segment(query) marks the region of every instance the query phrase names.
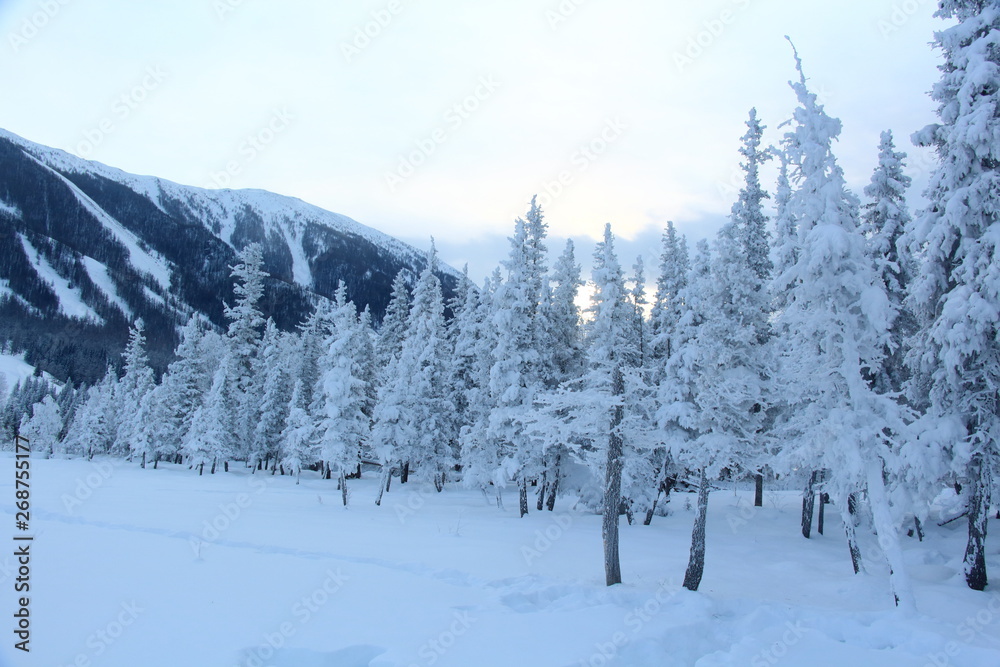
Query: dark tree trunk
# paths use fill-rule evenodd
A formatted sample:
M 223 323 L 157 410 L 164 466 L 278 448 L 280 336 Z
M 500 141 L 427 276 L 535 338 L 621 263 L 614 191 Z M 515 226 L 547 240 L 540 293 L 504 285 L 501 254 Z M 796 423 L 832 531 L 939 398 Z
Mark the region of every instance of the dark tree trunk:
M 709 495 L 709 486 L 705 470 L 703 467 L 700 472 L 700 486 L 698 496 L 698 512 L 696 516 L 692 533 L 692 541 L 688 565 L 685 575 L 683 586 L 692 591 L 697 591 L 704 572 L 704 565 L 706 541 L 706 524 Z
M 329 462 L 324 462 L 325 473 L 324 476 L 326 480 L 330 480 L 332 477 L 332 470 L 330 465 Z
M 624 417 L 623 405 L 616 405 L 613 409 L 607 456 L 606 479 L 603 522 L 602 526 L 606 580 L 608 586 L 621 583 L 621 577 L 619 551 L 619 515 L 621 499 L 621 487 L 623 444 L 619 429 Z M 621 368 L 617 367 L 613 370 L 612 385 L 612 394 L 617 397 L 624 395 L 624 380 Z
M 203 475 L 204 463 L 202 462 L 199 466 L 199 476 L 201 476 Z
M 985 558 L 985 541 L 987 534 L 988 513 L 990 500 L 985 467 L 981 454 L 974 454 L 969 466 L 969 474 L 972 490 L 969 502 L 968 521 L 968 540 L 964 563 L 965 575 L 968 586 L 974 590 L 983 591 L 987 584 L 987 572 Z
M 860 548 L 858 544 L 856 536 L 857 516 L 857 493 L 852 493 L 848 495 L 847 504 L 847 514 L 844 521 L 850 555 L 855 574 L 861 573 L 862 568 L 862 561 Z
M 141 463 L 141 468 L 144 469 L 146 468 L 146 452 L 143 452 Z
M 549 485 L 548 499 L 547 500 L 546 507 L 549 512 L 554 511 L 554 508 L 559 484 L 560 470 L 561 456 L 557 455 L 555 463 L 552 473 L 552 479 Z
M 216 473 L 217 459 L 213 459 L 212 465 L 211 467 L 210 474 L 214 475 Z
M 228 473 L 229 471 L 229 463 L 228 461 L 224 461 L 224 471 Z
M 444 473 L 435 473 L 434 478 L 434 485 L 437 492 L 440 493 L 443 491 L 444 485 Z
M 817 522 L 817 531 L 820 535 L 824 535 L 825 506 L 829 501 L 828 494 L 820 492 L 819 497 L 819 504 Z
M 818 481 L 819 475 L 819 471 L 813 471 L 805 488 L 803 495 L 801 525 L 801 529 L 802 535 L 809 540 L 811 534 L 815 502 L 816 497 L 815 486 Z
M 376 506 L 380 506 L 384 492 L 388 490 L 391 479 L 391 468 L 387 465 L 383 467 L 381 484 L 379 486 L 379 491 L 375 502 Z
M 754 476 L 755 482 L 755 486 L 754 507 L 762 507 L 763 503 L 763 491 L 764 477 L 762 473 L 758 473 Z
M 408 479 L 410 470 L 410 465 L 409 461 L 403 463 L 402 467 L 402 471 L 400 477 L 400 483 L 404 484 L 408 483 Z
M 348 490 L 344 471 L 341 469 L 339 476 L 339 481 L 342 497 L 343 506 L 346 507 L 348 506 Z
M 626 498 L 622 498 L 621 505 L 620 514 L 625 514 L 628 524 L 631 525 L 634 523 L 634 515 L 632 509 L 632 501 Z
M 154 459 L 154 464 L 153 468 L 154 470 L 158 469 L 158 463 L 160 459 L 160 455 L 161 454 L 157 453 Z
M 921 521 L 918 517 L 914 517 L 914 525 L 915 533 L 918 538 L 918 541 L 922 542 L 924 537 L 924 533 L 923 533 Z
M 527 481 L 523 476 L 519 482 L 519 505 L 520 517 L 523 517 L 528 514 L 528 502 Z
M 537 496 L 536 510 L 540 512 L 544 510 L 547 482 L 547 473 L 543 470 L 542 478 L 539 486 L 539 490 Z
M 394 470 L 390 466 L 388 472 L 386 476 L 385 487 L 385 491 L 388 492 L 391 486 L 391 482 Z

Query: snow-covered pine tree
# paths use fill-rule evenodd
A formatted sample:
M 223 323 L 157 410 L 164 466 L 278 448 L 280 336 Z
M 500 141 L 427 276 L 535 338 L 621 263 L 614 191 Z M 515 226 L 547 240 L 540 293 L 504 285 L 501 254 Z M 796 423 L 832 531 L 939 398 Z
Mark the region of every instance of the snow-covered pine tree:
M 368 387 L 364 377 L 364 345 L 368 332 L 362 329 L 354 303 L 348 299 L 346 285 L 341 281 L 336 292 L 332 317 L 333 331 L 324 346 L 326 351 L 319 364 L 321 375 L 313 394 L 314 404 L 311 412 L 319 418 L 316 428 L 316 436 L 321 460 L 338 475 L 344 506 L 348 505 L 347 474 L 353 474 L 360 465 L 362 448 L 370 438 L 370 418 L 365 412 L 368 402 Z
M 796 220 L 789 206 L 792 194 L 792 189 L 789 174 L 789 158 L 784 150 L 776 150 L 780 165 L 775 196 L 775 240 L 772 252 L 774 269 L 771 290 L 774 301 L 774 311 L 781 311 L 787 303 L 787 293 L 790 285 L 782 280 L 790 279 L 792 275 L 789 271 L 798 261 L 799 239 Z
M 537 314 L 541 295 L 540 263 L 536 256 L 536 242 L 532 236 L 532 218 L 541 216 L 534 201 L 527 220 L 519 218 L 515 223 L 515 234 L 509 238 L 510 250 L 508 258 L 503 264 L 507 272 L 506 279 L 494 295 L 492 321 L 497 333 L 497 345 L 493 352 L 494 363 L 490 373 L 491 404 L 490 435 L 496 442 L 501 470 L 497 471 L 494 482 L 502 487 L 509 481 L 516 481 L 519 491 L 519 510 L 522 517 L 528 513 L 527 484 L 542 473 L 543 463 L 538 445 L 521 426 L 522 416 L 531 411 L 536 392 L 540 389 L 538 342 L 540 338 Z
M 876 393 L 869 383 L 869 372 L 880 365 L 894 313 L 873 261 L 866 253 L 865 240 L 859 229 L 859 203 L 847 189 L 843 175 L 830 146 L 841 130 L 840 120 L 829 117 L 809 89 L 796 52 L 799 81 L 791 83 L 800 104 L 794 114 L 795 127 L 785 135 L 785 146 L 799 182 L 787 206 L 796 220 L 800 240 L 798 260 L 782 280 L 791 286 L 788 304 L 780 316 L 783 330 L 781 374 L 791 403 L 781 422 L 790 445 L 784 453 L 785 465 L 826 471 L 827 490 L 837 499 L 848 530 L 849 547 L 857 569 L 857 548 L 853 541 L 853 518 L 847 506 L 852 495 L 866 486 L 879 540 L 890 566 L 892 588 L 898 605 L 911 609 L 914 603 L 906 576 L 895 523 L 891 520 L 882 471 L 892 465 L 893 437 L 904 425 L 901 407 L 893 398 Z
M 254 428 L 258 421 L 259 396 L 255 395 L 253 382 L 254 360 L 258 354 L 265 320 L 257 304 L 264 293 L 264 279 L 269 276 L 263 269 L 263 250 L 259 243 L 251 243 L 240 251 L 237 264 L 231 267 L 236 301 L 234 307 L 224 303 L 224 315 L 230 322 L 227 331 L 227 359 L 229 363 L 224 390 L 230 415 L 227 425 L 231 429 L 230 442 L 233 448 L 232 455 L 248 459 Z M 224 461 L 231 455 L 225 451 Z
M 629 303 L 623 273 L 615 252 L 611 224 L 606 224 L 603 240 L 595 249 L 592 279 L 594 288 L 590 310 L 592 318 L 588 327 L 588 368 L 585 385 L 587 391 L 605 398 L 603 404 L 608 408 L 595 444 L 603 454 L 605 475 L 602 532 L 604 547 L 606 584 L 610 586 L 621 582 L 619 547 L 619 518 L 622 506 L 622 476 L 626 448 L 622 425 L 625 418 L 625 375 L 634 364 L 637 352 L 631 347 L 634 310 Z
M 214 473 L 218 461 L 227 459 L 232 451 L 232 428 L 228 422 L 232 413 L 227 404 L 226 382 L 232 365 L 227 354 L 214 374 L 212 384 L 203 401 L 194 413 L 191 426 L 182 449 L 186 457 L 189 467 L 198 467 L 199 475 L 203 474 L 205 464 L 211 464 L 210 472 Z
M 543 344 L 538 348 L 544 359 L 544 370 L 541 381 L 546 390 L 552 391 L 582 377 L 585 369 L 585 354 L 581 332 L 579 307 L 576 301 L 582 284 L 581 269 L 575 258 L 575 248 L 572 240 L 567 240 L 564 250 L 554 265 L 549 290 L 541 306 L 541 319 L 544 330 Z M 563 464 L 570 459 L 570 450 L 565 441 L 547 442 L 544 453 L 544 467 L 541 493 L 547 494 L 544 506 L 553 512 L 559 488 Z
M 398 359 L 392 359 L 383 376 L 374 413 L 374 426 L 372 432 L 373 449 L 383 465 L 383 481 L 388 484 L 387 474 L 395 463 L 401 467 L 403 482 L 411 464 L 429 473 L 439 491 L 443 488 L 446 470 L 453 465 L 454 456 L 448 441 L 444 415 L 447 409 L 445 398 L 447 339 L 444 324 L 444 307 L 441 283 L 436 274 L 438 261 L 433 243 L 425 266 L 413 291 L 413 302 Z
M 109 367 L 102 381 L 89 388 L 83 401 L 75 416 L 64 443 L 66 451 L 91 458 L 96 454 L 109 452 L 114 439 L 115 407 L 113 403 L 114 390 L 117 383 L 117 377 L 113 369 Z
M 650 362 L 653 369 L 651 381 L 657 385 L 662 381 L 665 363 L 673 353 L 676 346 L 677 325 L 683 310 L 682 293 L 687 284 L 691 268 L 685 236 L 678 234 L 673 222 L 668 222 L 662 241 L 663 248 L 660 259 L 660 270 L 657 280 L 657 287 L 649 319 L 650 337 Z M 669 502 L 675 472 L 668 446 L 663 445 L 656 448 L 653 455 L 659 468 L 655 499 L 646 513 L 644 524 L 650 525 L 658 504 Z
M 290 358 L 287 338 L 279 332 L 273 320 L 268 318 L 260 346 L 260 352 L 254 361 L 253 394 L 259 397 L 259 418 L 254 429 L 250 463 L 255 471 L 259 469 L 266 470 L 270 464 L 277 464 L 281 437 L 287 417 L 291 390 L 289 383 L 288 370 Z
M 25 415 L 20 426 L 19 435 L 29 440 L 33 452 L 45 458 L 50 458 L 59 448 L 59 439 L 63 424 L 60 408 L 55 398 L 51 395 L 46 395 L 43 400 L 35 405 L 31 416 Z
M 760 288 L 760 278 L 750 262 L 741 227 L 735 217 L 720 230 L 715 244 L 716 254 L 709 260 L 703 247 L 699 254 L 699 265 L 683 295 L 686 311 L 679 325 L 681 344 L 668 362 L 668 374 L 662 401 L 664 413 L 691 437 L 675 456 L 686 468 L 700 471 L 699 510 L 693 533 L 691 555 L 684 586 L 697 591 L 704 568 L 705 538 L 705 516 L 710 482 L 720 478 L 724 470 L 733 475 L 755 467 L 760 458 L 759 439 L 766 402 L 766 384 L 770 367 L 768 356 L 767 320 L 759 316 L 766 308 L 767 296 Z
M 659 359 L 667 359 L 672 353 L 672 341 L 673 333 L 681 311 L 682 303 L 679 295 L 686 285 L 690 269 L 686 238 L 678 234 L 673 223 L 669 221 L 663 236 L 663 247 L 655 297 L 650 316 L 652 355 Z
M 298 485 L 302 467 L 316 458 L 314 443 L 314 427 L 311 419 L 303 403 L 304 398 L 302 380 L 295 380 L 287 409 L 288 415 L 280 438 L 279 465 L 281 469 L 295 475 Z
M 129 341 L 123 354 L 124 364 L 124 373 L 115 391 L 115 404 L 118 417 L 118 426 L 112 451 L 120 455 L 128 453 L 131 458 L 140 458 L 145 464 L 145 457 L 149 454 L 148 441 L 143 435 L 147 417 L 141 409 L 144 397 L 153 390 L 155 383 L 154 371 L 149 366 L 145 348 L 144 324 L 142 319 L 137 319 L 130 331 Z
M 499 451 L 494 440 L 489 433 L 489 422 L 493 404 L 493 398 L 490 391 L 490 373 L 494 363 L 493 353 L 497 344 L 497 332 L 492 323 L 493 302 L 497 289 L 502 284 L 501 269 L 497 268 L 485 281 L 479 292 L 474 323 L 474 333 L 469 334 L 473 363 L 471 371 L 471 384 L 467 396 L 468 407 L 466 423 L 460 437 L 463 474 L 462 481 L 466 487 L 480 489 L 488 501 L 488 489 L 492 484 L 497 505 L 502 508 L 502 495 L 501 488 L 494 478 L 499 466 Z
M 757 118 L 757 112 L 754 107 L 750 112 L 745 135 L 741 138 L 743 143 L 739 151 L 745 160 L 740 165 L 745 174 L 744 183 L 731 210 L 732 229 L 724 233 L 728 236 L 736 235 L 736 239 L 742 246 L 742 252 L 737 254 L 735 250 L 728 248 L 728 241 L 720 236 L 718 243 L 720 254 L 726 253 L 752 271 L 756 278 L 753 289 L 759 294 L 757 298 L 744 294 L 740 296 L 748 300 L 744 305 L 751 308 L 742 314 L 744 326 L 753 329 L 759 337 L 758 343 L 762 346 L 770 340 L 772 334 L 769 322 L 771 316 L 770 287 L 774 266 L 771 259 L 770 235 L 767 228 L 769 219 L 764 210 L 764 201 L 771 197 L 761 186 L 759 173 L 762 166 L 775 156 L 770 150 L 760 150 L 764 127 Z M 746 458 L 743 462 L 753 472 L 755 481 L 755 506 L 763 506 L 763 469 L 766 458 L 762 433 L 758 433 L 755 443 L 748 443 L 749 451 L 757 453 L 756 462 Z M 760 403 L 755 409 L 755 415 L 764 408 Z M 740 275 L 736 280 L 743 280 L 744 276 Z M 762 354 L 762 348 L 755 351 Z
M 949 425 L 954 438 L 943 445 L 955 469 L 959 469 L 969 491 L 968 540 L 965 558 L 965 577 L 970 589 L 983 590 L 987 584 L 985 544 L 992 474 L 1000 451 L 997 388 L 1000 384 L 1000 261 L 997 247 L 1000 242 L 1000 154 L 998 104 L 1000 100 L 1000 52 L 997 48 L 1000 14 L 995 0 L 941 0 L 936 16 L 958 23 L 936 34 L 936 44 L 944 58 L 941 80 L 933 88 L 932 97 L 938 104 L 939 124 L 928 126 L 913 136 L 916 144 L 936 147 L 939 163 L 925 193 L 930 205 L 918 216 L 909 235 L 914 251 L 922 253 L 922 267 L 912 286 L 908 303 L 918 315 L 921 328 L 914 338 L 908 360 L 915 376 L 910 393 L 916 401 L 928 396 L 926 424 L 939 429 Z
M 394 278 L 390 299 L 380 326 L 376 354 L 380 368 L 386 369 L 393 358 L 398 358 L 406 332 L 411 304 L 411 296 L 409 288 L 410 274 L 407 269 L 401 269 Z
M 912 256 L 901 240 L 905 231 L 912 226 L 904 195 L 912 180 L 904 172 L 904 161 L 906 154 L 895 150 L 891 130 L 881 133 L 878 158 L 879 162 L 864 193 L 871 200 L 862 207 L 862 231 L 868 239 L 868 250 L 876 264 L 886 289 L 887 295 L 897 315 L 890 329 L 890 340 L 884 353 L 885 358 L 880 368 L 872 371 L 875 389 L 880 393 L 900 392 L 909 376 L 904 361 L 906 342 L 917 330 L 915 317 L 903 303 L 916 270 Z

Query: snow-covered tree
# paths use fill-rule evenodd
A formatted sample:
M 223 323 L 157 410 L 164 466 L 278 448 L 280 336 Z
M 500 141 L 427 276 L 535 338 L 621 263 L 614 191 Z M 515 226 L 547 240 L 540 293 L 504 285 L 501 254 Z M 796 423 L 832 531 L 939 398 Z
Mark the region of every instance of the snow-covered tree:
M 687 283 L 690 267 L 686 238 L 678 234 L 672 222 L 668 222 L 663 238 L 663 249 L 660 260 L 660 272 L 657 278 L 657 288 L 650 316 L 653 356 L 659 359 L 667 359 L 672 353 L 672 340 L 675 327 L 680 315 L 682 303 L 680 294 Z
M 91 458 L 96 454 L 109 452 L 114 439 L 115 409 L 113 401 L 117 378 L 113 368 L 109 367 L 102 381 L 94 385 L 87 390 L 85 399 L 77 411 L 64 443 L 66 452 L 75 453 Z
M 916 270 L 912 256 L 901 241 L 903 234 L 911 225 L 911 218 L 906 206 L 905 192 L 912 180 L 903 172 L 906 153 L 896 152 L 891 131 L 884 131 L 881 136 L 879 151 L 879 163 L 863 193 L 871 200 L 862 207 L 862 231 L 868 239 L 868 250 L 876 264 L 890 302 L 897 313 L 890 330 L 890 339 L 881 368 L 872 370 L 875 389 L 881 393 L 900 392 L 908 376 L 904 363 L 905 341 L 916 332 L 915 317 L 903 303 Z
M 756 108 L 750 110 L 747 133 L 742 137 L 743 144 L 739 152 L 746 160 L 740 165 L 745 174 L 745 182 L 739 193 L 738 201 L 732 207 L 731 216 L 744 249 L 743 252 L 749 265 L 757 276 L 759 285 L 764 286 L 771 278 L 773 264 L 770 258 L 770 248 L 769 233 L 767 227 L 769 220 L 763 209 L 764 201 L 771 196 L 761 187 L 759 174 L 760 168 L 774 157 L 770 150 L 760 150 L 764 127 L 757 118 Z
M 604 237 L 595 250 L 592 280 L 594 289 L 590 310 L 592 318 L 588 327 L 588 369 L 585 386 L 588 393 L 601 395 L 607 408 L 595 444 L 603 455 L 605 481 L 604 490 L 602 531 L 604 546 L 606 583 L 610 586 L 621 582 L 619 550 L 619 517 L 622 506 L 622 472 L 625 464 L 626 448 L 622 426 L 625 416 L 625 375 L 636 359 L 636 353 L 631 344 L 634 310 L 629 303 L 623 272 L 614 249 L 614 238 L 609 224 L 605 226 Z
M 301 380 L 296 380 L 289 401 L 287 410 L 288 414 L 280 439 L 280 467 L 295 475 L 297 485 L 300 477 L 302 467 L 316 458 L 314 443 L 314 426 L 303 403 L 303 386 Z
M 232 276 L 235 280 L 234 291 L 236 297 L 235 306 L 225 304 L 224 313 L 230 323 L 227 332 L 227 360 L 229 364 L 224 390 L 230 415 L 228 426 L 231 430 L 231 442 L 234 447 L 233 454 L 249 457 L 249 447 L 253 440 L 254 428 L 258 420 L 259 396 L 255 395 L 253 382 L 254 360 L 258 354 L 264 322 L 258 303 L 264 292 L 264 279 L 269 276 L 263 269 L 263 250 L 259 243 L 250 243 L 238 254 L 239 260 L 232 268 Z
M 280 441 L 287 417 L 291 389 L 288 376 L 289 358 L 287 339 L 278 330 L 272 319 L 268 319 L 260 347 L 260 352 L 254 361 L 253 387 L 252 393 L 259 398 L 258 410 L 259 418 L 254 427 L 250 462 L 254 469 L 265 468 L 264 462 L 277 463 Z
M 47 459 L 58 450 L 60 434 L 62 430 L 63 423 L 59 405 L 53 396 L 47 395 L 41 402 L 35 405 L 33 413 L 30 417 L 24 416 L 19 431 L 19 435 L 29 440 L 33 451 Z
M 214 373 L 212 384 L 202 403 L 196 410 L 182 450 L 186 456 L 189 466 L 198 468 L 199 474 L 203 474 L 204 464 L 211 464 L 211 471 L 213 474 L 219 460 L 226 460 L 232 452 L 232 430 L 229 421 L 231 413 L 227 405 L 226 394 L 226 382 L 231 365 L 227 357 Z
M 124 373 L 115 391 L 115 404 L 118 417 L 118 426 L 112 450 L 120 454 L 127 452 L 133 456 L 145 457 L 148 453 L 147 440 L 142 436 L 147 417 L 141 409 L 144 397 L 153 390 L 155 383 L 154 374 L 148 363 L 145 347 L 144 322 L 138 318 L 130 331 L 129 341 L 123 354 L 124 364 Z
M 330 469 L 337 471 L 344 504 L 348 502 L 346 479 L 360 464 L 362 447 L 369 441 L 371 421 L 366 413 L 369 397 L 362 355 L 368 332 L 362 329 L 354 303 L 347 298 L 346 285 L 341 282 L 336 293 L 332 318 L 333 330 L 325 344 L 326 352 L 320 361 L 321 376 L 313 394 L 315 406 L 311 412 L 320 419 L 316 425 L 316 435 L 320 456 Z
M 783 453 L 786 465 L 829 471 L 826 486 L 841 508 L 856 569 L 858 552 L 853 539 L 853 516 L 848 507 L 852 494 L 866 487 L 879 539 L 891 570 L 891 585 L 898 605 L 913 607 L 895 524 L 890 515 L 882 471 L 893 462 L 892 434 L 899 433 L 903 423 L 900 405 L 890 397 L 876 393 L 869 383 L 869 372 L 880 365 L 894 313 L 872 259 L 866 254 L 865 239 L 859 229 L 859 203 L 849 191 L 830 145 L 842 130 L 839 120 L 829 117 L 809 89 L 796 53 L 799 81 L 791 83 L 800 105 L 794 112 L 794 128 L 785 135 L 786 150 L 799 182 L 787 206 L 796 221 L 800 240 L 798 260 L 780 280 L 790 285 L 789 302 L 780 316 L 783 332 L 781 377 L 788 383 L 783 389 L 790 402 L 782 423 L 789 445 Z
M 965 576 L 970 589 L 983 590 L 987 583 L 985 539 L 990 498 L 991 474 L 1000 453 L 1000 415 L 997 392 L 1000 381 L 1000 262 L 998 258 L 1000 202 L 1000 51 L 997 47 L 1000 16 L 996 2 L 979 0 L 941 0 L 936 16 L 958 23 L 936 34 L 936 44 L 944 58 L 941 80 L 933 87 L 932 97 L 938 104 L 939 124 L 928 126 L 914 136 L 915 143 L 936 147 L 939 163 L 925 193 L 930 205 L 917 218 L 909 235 L 913 249 L 922 254 L 922 267 L 912 286 L 908 303 L 917 315 L 922 328 L 914 337 L 908 360 L 914 374 L 910 395 L 919 402 L 926 396 L 926 426 L 949 435 L 942 445 L 952 466 L 969 488 L 968 541 L 965 557 Z

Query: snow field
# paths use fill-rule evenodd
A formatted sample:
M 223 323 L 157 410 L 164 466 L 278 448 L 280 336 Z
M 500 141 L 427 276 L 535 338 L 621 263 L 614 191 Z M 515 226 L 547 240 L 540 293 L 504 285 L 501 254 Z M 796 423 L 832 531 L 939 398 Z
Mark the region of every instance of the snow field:
M 698 594 L 680 587 L 690 541 L 693 494 L 675 494 L 670 517 L 656 517 L 650 527 L 622 525 L 623 586 L 603 586 L 600 517 L 572 511 L 563 497 L 555 513 L 537 512 L 518 520 L 515 492 L 507 491 L 507 512 L 485 502 L 481 494 L 448 485 L 441 495 L 419 482 L 393 486 L 380 507 L 375 507 L 376 475 L 351 483 L 351 506 L 344 510 L 334 483 L 306 473 L 298 487 L 290 477 L 251 475 L 238 463 L 226 474 L 200 476 L 182 466 L 164 465 L 154 472 L 118 460 L 34 460 L 32 464 L 32 654 L 1 648 L 14 665 L 80 666 L 331 667 L 489 666 L 720 665 L 964 665 L 990 667 L 1000 664 L 1000 593 L 969 591 L 961 575 L 964 522 L 929 527 L 926 541 L 903 540 L 920 612 L 911 618 L 892 609 L 886 568 L 877 559 L 874 538 L 862 543 L 870 575 L 853 576 L 840 521 L 828 508 L 826 534 L 804 541 L 798 530 L 800 499 L 798 492 L 767 493 L 764 508 L 752 508 L 750 492 L 719 490 L 711 498 L 705 578 Z M 13 557 L 0 557 L 0 579 L 12 606 Z M 13 474 L 0 478 L 0 494 L 13 499 Z M 992 549 L 989 566 L 1000 567 L 1000 557 Z M 3 503 L 13 528 L 13 503 Z

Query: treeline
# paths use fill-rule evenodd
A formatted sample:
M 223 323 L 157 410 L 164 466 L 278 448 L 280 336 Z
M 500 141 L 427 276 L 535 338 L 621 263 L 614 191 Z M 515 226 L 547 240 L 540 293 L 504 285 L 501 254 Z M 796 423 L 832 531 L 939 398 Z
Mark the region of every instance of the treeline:
M 981 42 L 1000 27 L 1000 18 L 973 3 L 946 2 L 940 12 L 961 22 L 938 36 L 948 64 L 933 97 L 941 104 L 941 122 L 915 135 L 936 147 L 941 160 L 928 189 L 929 207 L 914 219 L 907 210 L 905 158 L 886 131 L 864 203 L 849 190 L 831 147 L 842 126 L 819 105 L 803 74 L 791 85 L 799 104 L 779 147 L 763 146 L 763 126 L 752 110 L 740 150 L 745 180 L 730 217 L 713 242 L 700 241 L 692 255 L 672 224 L 667 227 L 651 295 L 641 260 L 627 277 L 617 258 L 610 224 L 595 251 L 589 308 L 581 313 L 576 302 L 584 282 L 570 242 L 549 268 L 546 223 L 536 202 L 515 225 L 507 260 L 479 287 L 467 279 L 454 299 L 445 304 L 434 252 L 410 290 L 407 275 L 397 276 L 387 312 L 376 333 L 368 310 L 359 313 L 343 286 L 293 333 L 281 333 L 258 310 L 264 276 L 260 246 L 247 245 L 234 269 L 236 304 L 225 309 L 229 329 L 222 335 L 194 320 L 185 327 L 175 358 L 158 384 L 145 358 L 142 322 L 132 329 L 121 378 L 113 372 L 72 400 L 46 395 L 19 424 L 21 431 L 52 453 L 119 455 L 153 468 L 162 460 L 183 461 L 200 475 L 227 469 L 230 461 L 293 476 L 309 465 L 338 480 L 346 504 L 350 480 L 366 462 L 380 466 L 379 504 L 394 477 L 418 476 L 441 490 L 449 480 L 479 489 L 502 508 L 506 489 L 516 494 L 519 513 L 554 508 L 561 494 L 571 494 L 602 515 L 608 585 L 621 581 L 617 535 L 621 514 L 650 522 L 675 484 L 697 487 L 698 503 L 685 587 L 698 589 L 704 566 L 706 509 L 712 481 L 727 478 L 804 474 L 803 532 L 808 538 L 816 495 L 823 494 L 841 511 L 854 571 L 862 571 L 858 531 L 874 532 L 889 564 L 896 605 L 913 606 L 898 536 L 903 525 L 918 535 L 935 499 L 945 492 L 965 494 L 969 531 L 965 576 L 971 588 L 986 587 L 985 540 L 990 488 L 997 467 L 1000 289 L 996 176 L 1000 155 L 995 113 L 1000 70 Z M 780 163 L 772 208 L 760 181 L 760 167 L 771 159 Z M 973 98 L 961 98 L 971 71 L 993 73 L 992 86 Z

